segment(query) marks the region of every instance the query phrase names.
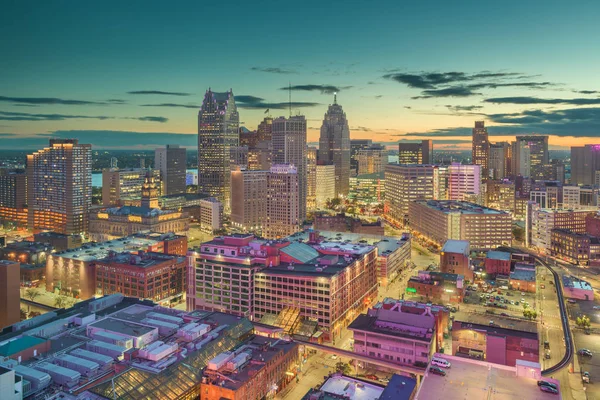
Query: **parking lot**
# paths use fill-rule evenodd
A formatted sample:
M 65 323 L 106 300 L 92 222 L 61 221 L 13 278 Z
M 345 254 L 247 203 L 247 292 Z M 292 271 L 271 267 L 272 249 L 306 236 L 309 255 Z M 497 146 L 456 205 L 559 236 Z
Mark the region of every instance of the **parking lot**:
M 464 302 L 460 307 L 460 311 L 476 313 L 494 314 L 509 317 L 523 318 L 523 312 L 525 305 L 529 308 L 537 311 L 537 303 L 535 293 L 524 292 L 508 289 L 508 290 L 495 287 L 493 288 L 489 286 L 485 288 L 480 286 L 470 286 L 466 292 Z

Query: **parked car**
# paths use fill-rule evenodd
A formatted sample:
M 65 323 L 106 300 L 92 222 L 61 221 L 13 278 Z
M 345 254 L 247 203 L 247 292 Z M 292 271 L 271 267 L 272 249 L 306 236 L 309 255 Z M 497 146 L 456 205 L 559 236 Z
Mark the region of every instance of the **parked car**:
M 430 366 L 429 371 L 430 372 L 437 375 L 444 376 L 446 375 L 446 371 L 439 367 L 435 366 Z
M 590 383 L 590 373 L 586 371 L 582 373 L 582 381 L 585 383 Z
M 543 385 L 539 387 L 541 391 L 548 393 L 555 394 L 559 394 L 559 390 L 552 387 L 544 385 Z
M 390 380 L 386 378 L 381 378 L 380 377 L 379 382 L 387 384 L 391 381 Z
M 600 310 L 600 306 L 593 306 L 593 309 L 596 310 Z
M 377 375 L 371 374 L 367 374 L 369 375 L 365 375 L 366 378 L 371 380 L 375 380 L 375 381 L 379 380 L 379 377 Z
M 508 313 L 504 313 L 504 312 L 499 315 L 507 317 L 510 315 Z
M 525 293 L 523 292 L 521 292 L 521 296 L 524 297 L 525 295 Z
M 555 389 L 558 389 L 558 386 L 556 384 L 546 381 L 542 380 L 538 380 L 540 381 L 537 381 L 537 385 L 540 386 L 547 386 L 551 387 Z
M 513 300 L 511 300 L 510 303 L 511 305 L 515 305 L 515 301 Z
M 583 348 L 578 351 L 579 356 L 592 357 L 593 354 L 592 353 L 590 350 Z

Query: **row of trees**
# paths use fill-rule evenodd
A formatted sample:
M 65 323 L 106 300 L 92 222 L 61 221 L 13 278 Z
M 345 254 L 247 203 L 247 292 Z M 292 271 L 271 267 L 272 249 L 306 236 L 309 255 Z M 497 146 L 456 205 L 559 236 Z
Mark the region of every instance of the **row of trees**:
M 57 296 L 54 300 L 54 306 L 58 308 L 68 308 L 74 305 L 75 299 L 71 297 L 61 296 Z M 35 303 L 35 299 L 42 295 L 41 294 L 40 291 L 34 288 L 30 288 L 25 291 L 25 297 L 31 301 Z

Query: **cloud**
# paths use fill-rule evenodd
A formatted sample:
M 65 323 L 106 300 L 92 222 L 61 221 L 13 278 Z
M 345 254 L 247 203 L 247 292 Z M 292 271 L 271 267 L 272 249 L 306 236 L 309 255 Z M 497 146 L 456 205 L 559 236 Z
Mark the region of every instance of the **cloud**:
M 238 108 L 253 109 L 287 109 L 291 106 L 289 102 L 282 102 L 278 103 L 268 102 L 264 99 L 259 97 L 248 95 L 239 95 L 235 97 L 236 104 Z M 320 103 L 308 102 L 292 102 L 291 105 L 292 108 L 303 108 L 316 106 L 321 104 Z
M 370 132 L 373 130 L 371 129 L 366 127 L 358 126 L 356 127 L 351 127 L 350 130 L 353 131 L 357 131 Z
M 77 100 L 56 98 L 36 97 L 14 97 L 0 96 L 0 101 L 3 102 L 19 103 L 23 104 L 40 105 L 101 105 L 108 104 L 105 102 L 92 101 L 82 100 Z
M 352 86 L 347 86 L 339 87 L 331 85 L 329 85 L 305 84 L 307 85 L 293 85 L 290 87 L 283 87 L 279 89 L 285 91 L 289 90 L 300 91 L 317 91 L 323 94 L 331 94 L 352 88 Z
M 600 98 L 577 98 L 569 99 L 549 98 L 544 98 L 521 96 L 516 97 L 506 97 L 488 98 L 483 101 L 487 103 L 504 104 L 518 104 L 522 105 L 539 104 L 558 104 L 581 105 L 593 105 L 600 104 Z
M 201 106 L 190 104 L 186 104 L 166 103 L 163 103 L 159 104 L 144 104 L 139 106 L 146 107 L 175 107 L 173 108 L 179 107 L 184 108 L 199 109 L 200 107 Z
M 469 105 L 471 106 L 459 106 L 448 105 L 444 106 L 447 107 L 450 111 L 458 113 L 458 112 L 471 111 L 477 110 L 483 108 L 483 106 Z
M 140 90 L 138 91 L 131 91 L 127 92 L 128 94 L 137 95 L 162 95 L 181 96 L 188 96 L 192 95 L 190 93 L 176 92 L 172 92 L 153 90 Z
M 390 71 L 382 76 L 385 79 L 392 80 L 405 85 L 410 88 L 421 89 L 422 91 L 420 96 L 411 97 L 414 99 L 422 99 L 442 97 L 468 97 L 482 94 L 477 90 L 486 89 L 494 89 L 502 87 L 519 87 L 539 89 L 555 85 L 550 82 L 538 82 L 530 81 L 524 82 L 514 81 L 532 77 L 521 73 L 511 72 L 499 72 L 483 71 L 478 73 L 452 72 L 424 72 L 410 73 Z
M 592 90 L 580 90 L 578 91 L 576 90 L 572 91 L 576 93 L 587 94 L 593 94 L 600 93 L 600 91 Z
M 279 68 L 280 67 L 251 67 L 250 70 L 269 73 L 280 74 L 293 74 L 297 73 L 295 70 Z
M 0 120 L 11 121 L 60 121 L 72 119 L 96 119 L 100 120 L 119 119 L 130 119 L 144 121 L 159 122 L 163 123 L 168 121 L 168 119 L 164 117 L 147 116 L 141 117 L 118 117 L 101 115 L 97 116 L 64 114 L 54 114 L 32 113 L 12 112 L 0 111 Z

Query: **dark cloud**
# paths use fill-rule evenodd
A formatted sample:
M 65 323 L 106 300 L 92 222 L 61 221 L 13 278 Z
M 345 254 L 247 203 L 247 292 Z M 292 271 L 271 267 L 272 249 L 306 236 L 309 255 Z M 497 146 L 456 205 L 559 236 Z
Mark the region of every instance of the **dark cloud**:
M 162 95 L 181 96 L 188 96 L 192 95 L 190 93 L 176 92 L 172 92 L 153 90 L 140 90 L 138 91 L 131 91 L 127 92 L 128 94 L 137 95 Z
M 520 73 L 510 72 L 498 72 L 482 71 L 482 72 L 471 74 L 463 72 L 420 72 L 416 73 L 390 72 L 384 75 L 383 78 L 395 81 L 409 87 L 422 90 L 421 95 L 412 97 L 414 99 L 422 99 L 442 97 L 467 97 L 482 94 L 477 90 L 486 89 L 494 89 L 502 87 L 519 87 L 541 89 L 555 84 L 548 82 L 535 82 L 531 81 L 523 82 L 513 81 L 532 77 Z
M 297 73 L 296 71 L 289 69 L 285 69 L 277 67 L 251 67 L 250 69 L 254 71 L 255 71 L 278 74 L 293 74 Z
M 358 126 L 356 127 L 351 127 L 350 130 L 353 131 L 357 131 L 370 132 L 373 130 L 371 129 L 366 127 Z
M 108 103 L 102 102 L 82 100 L 63 99 L 57 98 L 31 97 L 14 97 L 0 96 L 0 102 L 6 102 L 37 105 L 103 105 Z
M 127 102 L 126 100 L 118 99 L 108 99 L 107 101 L 108 103 L 119 104 L 126 104 Z
M 593 105 L 600 104 L 600 98 L 575 98 L 571 99 L 545 98 L 522 96 L 516 97 L 501 97 L 485 99 L 483 102 L 499 104 L 519 104 L 523 105 L 536 104 L 558 104 L 581 105 Z
M 283 90 L 306 91 L 317 91 L 323 94 L 331 94 L 352 88 L 352 86 L 339 87 L 331 85 L 326 85 L 309 84 L 305 85 L 293 85 L 290 87 L 283 87 L 279 90 Z
M 163 103 L 159 104 L 144 104 L 139 106 L 146 107 L 169 107 L 178 108 L 176 107 L 184 108 L 199 109 L 200 107 L 201 106 L 190 104 L 186 104 L 166 103 Z
M 131 118 L 129 119 L 134 119 L 142 121 L 153 122 L 165 123 L 168 122 L 168 118 L 163 117 L 149 116 L 145 116 L 143 117 Z
M 412 107 L 410 106 L 404 106 L 405 109 L 412 109 Z
M 235 97 L 236 104 L 239 108 L 252 109 L 287 109 L 291 106 L 289 102 L 279 102 L 281 103 L 266 102 L 265 99 L 259 97 L 248 95 L 239 95 Z M 321 104 L 320 103 L 308 102 L 292 102 L 291 105 L 292 108 L 303 108 L 316 106 Z
M 140 117 L 122 117 L 104 116 L 102 115 L 98 116 L 63 114 L 54 114 L 32 113 L 12 112 L 0 111 L 0 120 L 13 121 L 60 121 L 72 119 L 96 119 L 100 120 L 119 119 L 131 119 L 143 121 L 159 122 L 163 123 L 168 121 L 168 119 L 163 117 L 148 116 Z
M 583 94 L 595 94 L 600 93 L 600 91 L 592 90 L 578 90 L 580 91 L 575 90 L 572 92 Z
M 447 107 L 450 111 L 455 112 L 473 111 L 476 110 L 483 108 L 482 106 L 477 106 L 473 105 L 467 106 L 459 106 L 448 105 L 444 106 Z

